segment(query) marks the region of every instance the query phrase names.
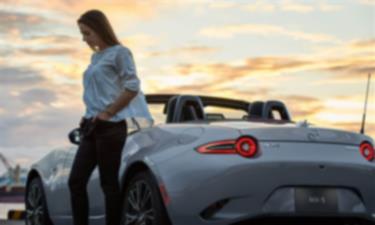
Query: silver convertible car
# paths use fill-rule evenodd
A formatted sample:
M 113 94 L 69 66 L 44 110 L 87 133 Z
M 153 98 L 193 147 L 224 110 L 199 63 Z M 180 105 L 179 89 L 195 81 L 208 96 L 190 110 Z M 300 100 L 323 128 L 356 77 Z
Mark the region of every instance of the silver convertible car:
M 293 122 L 285 105 L 279 101 L 252 102 L 204 96 L 184 95 L 147 95 L 147 100 L 150 107 L 157 106 L 164 121 L 148 127 L 140 127 L 130 132 L 123 150 L 119 179 L 123 193 L 122 225 L 217 225 L 280 224 L 375 224 L 375 156 L 372 139 L 363 134 L 318 127 L 305 122 Z M 72 218 L 70 206 L 70 195 L 67 182 L 77 146 L 53 151 L 33 165 L 28 175 L 25 200 L 27 225 L 72 225 Z M 104 199 L 97 170 L 95 170 L 88 185 L 88 191 L 90 202 L 90 225 L 104 225 Z M 79 131 L 75 130 L 70 133 L 70 138 L 73 143 L 79 143 Z M 233 111 L 238 113 L 235 118 L 230 118 L 226 113 Z

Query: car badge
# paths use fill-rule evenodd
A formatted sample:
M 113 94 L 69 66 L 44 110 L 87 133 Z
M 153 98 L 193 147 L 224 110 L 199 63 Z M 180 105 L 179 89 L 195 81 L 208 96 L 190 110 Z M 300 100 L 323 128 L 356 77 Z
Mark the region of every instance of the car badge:
M 320 136 L 318 131 L 312 131 L 308 133 L 307 136 L 308 140 L 312 141 L 316 141 L 318 140 Z

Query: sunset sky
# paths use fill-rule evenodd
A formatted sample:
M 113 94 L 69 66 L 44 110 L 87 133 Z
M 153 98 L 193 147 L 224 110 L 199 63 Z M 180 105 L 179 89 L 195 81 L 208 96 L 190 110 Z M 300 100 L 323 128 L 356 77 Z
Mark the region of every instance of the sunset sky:
M 76 127 L 84 111 L 82 99 L 82 74 L 89 62 L 91 51 L 83 41 L 76 24 L 77 18 L 87 10 L 95 8 L 105 12 L 121 42 L 133 51 L 144 93 L 171 93 L 200 94 L 241 99 L 248 101 L 278 99 L 285 102 L 295 121 L 307 119 L 314 124 L 357 132 L 360 128 L 368 73 L 375 73 L 375 0 L 172 0 L 115 0 L 111 1 L 67 0 L 0 0 L 0 151 L 14 162 L 29 165 L 52 149 L 68 145 L 67 132 Z M 375 138 L 375 82 L 373 82 L 368 107 L 367 133 Z

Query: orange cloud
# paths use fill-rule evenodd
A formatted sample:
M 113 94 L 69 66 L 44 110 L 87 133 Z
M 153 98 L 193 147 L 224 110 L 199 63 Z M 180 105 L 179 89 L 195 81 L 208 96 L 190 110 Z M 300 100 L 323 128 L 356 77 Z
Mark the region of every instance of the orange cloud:
M 272 12 L 276 10 L 276 5 L 274 4 L 262 1 L 256 1 L 255 3 L 247 4 L 248 5 L 244 6 L 245 10 L 252 12 Z
M 357 3 L 368 5 L 375 5 L 375 1 L 373 0 L 356 0 L 359 2 Z
M 281 9 L 284 11 L 295 12 L 302 13 L 306 13 L 310 12 L 314 10 L 314 8 L 312 5 L 308 4 L 299 3 L 293 2 L 289 0 L 284 0 L 284 1 L 281 5 Z
M 38 29 L 39 26 L 47 22 L 46 18 L 43 17 L 35 14 L 27 13 L 16 12 L 0 9 L 0 32 L 3 33 L 9 33 L 7 32 L 13 33 L 18 31 L 16 30 L 25 30 L 29 31 Z
M 305 118 L 315 114 L 321 111 L 324 106 L 324 104 L 320 99 L 308 96 L 293 95 L 290 95 L 286 96 L 280 96 L 280 98 L 287 106 L 291 113 L 293 118 L 296 120 L 301 120 Z
M 283 71 L 297 69 L 311 64 L 311 62 L 302 60 L 296 58 L 280 57 L 273 57 L 258 57 L 250 58 L 246 59 L 242 65 L 232 65 L 223 63 L 203 64 L 185 64 L 179 65 L 175 67 L 176 72 L 182 75 L 188 75 L 192 73 L 203 73 L 211 76 L 215 78 L 215 83 L 220 83 L 231 80 L 241 78 L 241 77 L 254 75 L 279 73 Z
M 81 40 L 78 37 L 78 29 L 77 31 L 77 35 L 73 37 L 73 36 L 57 34 L 34 35 L 23 39 L 23 43 L 29 43 L 32 45 L 37 45 L 41 46 L 46 45 L 70 45 L 70 46 L 78 44 Z
M 149 35 L 140 33 L 134 35 L 128 36 L 125 38 L 121 40 L 121 42 L 132 49 L 136 48 L 137 49 L 141 49 L 148 48 L 155 45 L 159 44 L 160 40 L 160 39 L 154 36 Z
M 324 3 L 320 3 L 319 6 L 318 6 L 321 11 L 326 12 L 331 12 L 338 11 L 342 9 L 342 6 L 340 5 L 334 4 Z
M 323 67 L 323 69 L 329 70 L 333 72 L 339 72 L 343 74 L 345 76 L 349 78 L 352 78 L 353 74 L 357 75 L 361 75 L 364 76 L 370 73 L 374 73 L 375 71 L 375 62 L 374 58 L 363 58 L 361 59 L 351 58 L 349 59 L 344 59 L 332 60 L 328 62 L 326 67 Z
M 322 53 L 308 55 L 277 57 L 267 56 L 269 57 L 255 57 L 244 59 L 242 63 L 231 64 L 231 62 L 225 63 L 191 64 L 181 64 L 173 67 L 171 73 L 178 74 L 182 76 L 189 76 L 192 74 L 203 74 L 212 78 L 211 83 L 215 84 L 229 82 L 252 76 L 277 75 L 288 72 L 309 71 L 325 71 L 332 72 L 342 81 L 346 79 L 354 80 L 361 76 L 367 76 L 368 73 L 375 72 L 375 56 L 367 53 L 367 49 L 374 44 L 373 40 L 365 40 L 367 41 L 351 42 L 340 47 L 342 48 L 335 48 L 337 52 L 344 53 L 339 57 L 328 56 L 324 57 Z M 352 55 L 353 48 L 357 49 L 355 55 Z M 344 48 L 344 52 L 339 50 Z
M 19 51 L 26 54 L 31 55 L 51 56 L 55 55 L 56 56 L 69 55 L 73 54 L 77 52 L 77 49 L 73 48 L 46 48 L 36 49 L 26 48 L 22 48 L 17 50 Z
M 318 124 L 327 124 L 324 126 L 331 126 L 352 131 L 355 132 L 359 131 L 361 124 L 362 117 L 364 104 L 364 96 L 359 95 L 357 96 L 340 96 L 321 100 L 321 107 L 318 111 L 307 114 L 309 118 L 313 121 Z M 367 114 L 367 126 L 369 130 L 369 134 L 375 137 L 375 129 L 374 131 L 375 118 L 372 116 L 375 115 L 375 106 L 372 102 L 370 97 Z
M 363 96 L 346 96 L 330 97 L 326 99 L 320 99 L 308 96 L 292 95 L 287 95 L 285 96 L 279 96 L 278 99 L 283 101 L 287 106 L 291 114 L 294 121 L 301 121 L 306 119 L 310 122 L 318 126 L 346 130 L 354 132 L 359 132 L 361 124 L 363 108 Z M 375 115 L 375 105 L 370 104 L 368 110 L 366 127 L 367 132 L 370 136 L 375 137 L 375 118 L 372 116 Z
M 358 49 L 360 50 L 369 49 L 367 50 L 375 52 L 375 39 L 368 39 L 366 40 L 362 40 L 356 41 L 350 44 L 349 46 L 352 48 Z
M 32 2 L 12 2 L 13 5 L 25 9 L 35 9 L 37 8 L 46 10 L 64 12 L 68 15 L 70 14 L 83 13 L 85 10 L 97 8 L 103 10 L 103 11 L 112 10 L 117 13 L 121 12 L 124 14 L 135 16 L 136 14 L 147 15 L 151 13 L 158 5 L 159 1 L 155 0 L 144 1 L 128 0 L 111 0 L 107 1 L 93 0 L 84 0 L 80 1 L 64 0 L 53 0 L 47 1 L 39 0 L 35 0 Z

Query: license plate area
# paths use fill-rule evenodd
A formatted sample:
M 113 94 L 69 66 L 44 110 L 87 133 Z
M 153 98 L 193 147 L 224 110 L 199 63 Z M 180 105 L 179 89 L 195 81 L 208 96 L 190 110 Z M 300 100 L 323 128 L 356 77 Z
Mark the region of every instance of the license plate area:
M 337 190 L 332 188 L 327 188 L 305 187 L 295 188 L 295 207 L 297 213 L 317 213 L 321 214 L 330 213 L 338 213 L 338 203 Z

